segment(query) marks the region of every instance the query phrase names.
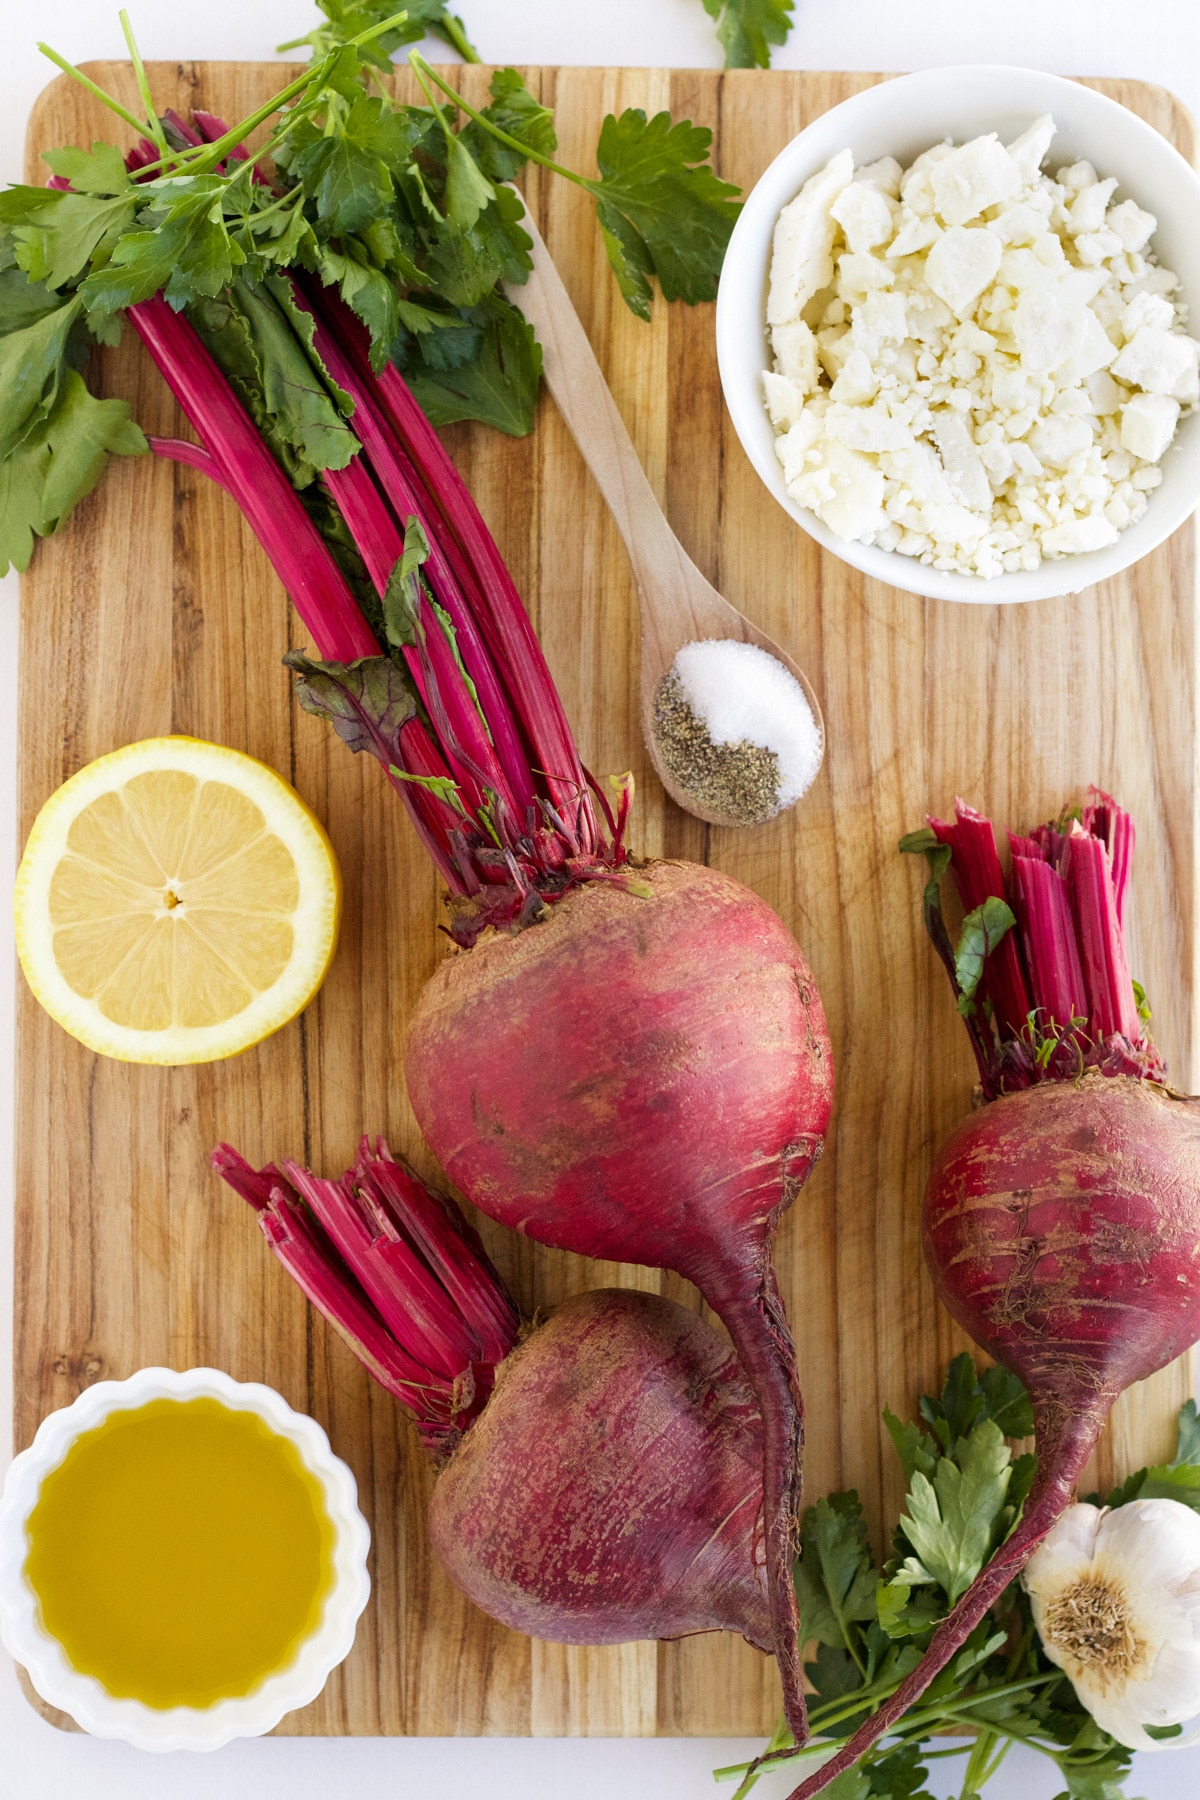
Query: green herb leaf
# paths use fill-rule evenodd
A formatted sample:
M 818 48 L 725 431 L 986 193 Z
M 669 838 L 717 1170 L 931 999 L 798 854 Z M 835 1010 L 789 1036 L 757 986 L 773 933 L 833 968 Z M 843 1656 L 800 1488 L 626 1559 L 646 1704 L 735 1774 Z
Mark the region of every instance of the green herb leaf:
M 913 1422 L 902 1422 L 889 1409 L 885 1408 L 883 1418 L 905 1471 L 909 1484 L 918 1469 L 930 1479 L 936 1469 L 937 1447 L 934 1440 Z
M 769 67 L 772 47 L 784 44 L 791 29 L 794 0 L 703 0 L 704 8 L 712 18 L 718 21 L 717 36 L 723 47 L 725 68 Z
M 296 132 L 294 142 L 303 146 L 279 161 L 298 180 L 314 203 L 317 216 L 333 235 L 358 231 L 390 208 L 395 194 L 392 168 L 407 161 L 411 153 L 411 131 L 405 118 L 380 97 L 359 92 L 346 113 L 333 116 L 325 132 Z
M 872 1560 L 858 1496 L 852 1491 L 823 1498 L 806 1511 L 802 1528 L 801 1555 L 796 1567 L 796 1586 L 801 1615 L 801 1635 L 804 1640 L 815 1639 L 834 1648 L 850 1648 L 848 1629 L 851 1623 L 875 1619 L 878 1578 Z
M 985 1370 L 979 1381 L 984 1401 L 984 1415 L 994 1420 L 1005 1437 L 1014 1438 L 1031 1437 L 1035 1431 L 1032 1407 L 1028 1393 L 1018 1376 L 997 1363 Z
M 69 338 L 82 313 L 82 303 L 76 296 L 30 324 L 0 338 L 0 457 L 23 437 L 36 414 L 47 415 L 57 400 L 66 364 Z
M 737 188 L 718 179 L 707 161 L 713 133 L 686 121 L 674 122 L 665 110 L 649 120 L 641 109 L 628 109 L 618 118 L 610 114 L 604 121 L 596 153 L 601 180 L 586 184 L 595 196 L 609 259 L 628 304 L 642 316 L 648 316 L 651 294 L 647 275 L 655 273 L 665 298 L 696 303 L 713 299 L 726 247 L 740 208 Z
M 924 1793 L 928 1772 L 921 1762 L 921 1746 L 917 1743 L 905 1743 L 881 1756 L 867 1766 L 869 1793 L 881 1800 L 918 1800 Z
M 416 398 L 435 427 L 474 418 L 511 435 L 523 436 L 531 430 L 542 370 L 542 353 L 532 328 L 518 310 L 497 296 L 488 306 L 490 320 L 482 332 L 477 361 L 435 372 L 428 367 L 408 370 L 407 379 Z
M 1081 1765 L 1069 1763 L 1059 1764 L 1067 1785 L 1066 1792 L 1061 1800 L 1126 1800 L 1123 1784 L 1124 1778 L 1128 1771 L 1127 1760 L 1113 1757 Z
M 825 1794 L 832 1800 L 867 1800 L 871 1792 L 870 1781 L 867 1771 L 860 1766 L 855 1766 L 843 1771 L 830 1782 L 824 1790 Z
M 68 181 L 77 194 L 115 196 L 128 194 L 134 185 L 125 166 L 123 153 L 114 145 L 94 141 L 90 153 L 74 146 L 44 152 L 42 157 L 55 175 Z
M 23 330 L 63 305 L 63 297 L 47 289 L 44 284 L 31 281 L 24 270 L 12 265 L 0 270 L 0 336 Z
M 12 223 L 17 262 L 34 281 L 44 281 L 49 288 L 60 288 L 75 280 L 90 263 L 105 261 L 135 217 L 136 201 L 126 195 L 110 198 L 45 189 L 35 190 L 38 200 L 18 208 L 16 197 L 29 190 L 10 189 L 3 198 L 8 204 L 0 208 Z
M 940 1458 L 932 1482 L 918 1470 L 914 1475 L 901 1528 L 924 1566 L 946 1592 L 952 1605 L 966 1590 L 990 1554 L 994 1532 L 1003 1510 L 1011 1473 L 1011 1454 L 995 1421 L 984 1420 L 960 1444 L 956 1459 Z
M 496 70 L 490 82 L 491 103 L 483 110 L 483 117 L 542 156 L 552 156 L 558 147 L 553 112 L 533 98 L 515 68 Z M 468 121 L 460 135 L 484 173 L 495 183 L 510 181 L 527 163 L 528 158 L 501 142 L 473 121 Z
M 1005 901 L 995 896 L 989 896 L 983 903 L 964 918 L 955 962 L 956 974 L 960 990 L 958 1010 L 972 1009 L 987 959 L 1010 929 L 1015 925 L 1015 916 Z
M 28 566 L 36 535 L 49 535 L 100 479 L 110 454 L 140 454 L 149 450 L 144 435 L 131 418 L 128 403 L 118 399 L 100 400 L 91 395 L 77 370 L 64 370 L 53 409 L 0 460 L 0 575 L 11 565 L 22 571 Z
M 481 171 L 462 135 L 449 132 L 447 139 L 447 168 L 445 198 L 447 216 L 464 231 L 469 231 L 484 210 L 494 199 L 494 186 Z
M 945 1613 L 944 1603 L 933 1588 L 933 1578 L 912 1559 L 907 1559 L 911 1565 L 888 1582 L 881 1584 L 877 1593 L 879 1625 L 891 1640 L 898 1641 L 921 1635 L 932 1627 Z
M 435 34 L 461 53 L 465 61 L 478 62 L 480 58 L 467 37 L 462 19 L 450 13 L 442 0 L 407 0 L 404 20 L 359 49 L 359 56 L 381 69 L 391 69 L 391 53 L 403 45 L 417 42 L 428 33 Z M 277 47 L 283 51 L 306 43 L 311 45 L 316 60 L 400 10 L 391 0 L 315 0 L 327 23 L 304 36 Z
M 139 229 L 125 232 L 115 244 L 106 266 L 94 267 L 80 287 L 90 318 L 100 320 L 159 292 L 178 310 L 195 297 L 217 295 L 246 261 L 246 250 L 230 235 L 225 210 L 228 188 L 221 176 L 203 175 L 147 185 L 150 203 L 139 217 Z
M 1200 1465 L 1200 1416 L 1195 1399 L 1189 1399 L 1180 1409 L 1178 1421 L 1178 1435 L 1176 1453 L 1171 1466 L 1177 1468 L 1185 1465 Z

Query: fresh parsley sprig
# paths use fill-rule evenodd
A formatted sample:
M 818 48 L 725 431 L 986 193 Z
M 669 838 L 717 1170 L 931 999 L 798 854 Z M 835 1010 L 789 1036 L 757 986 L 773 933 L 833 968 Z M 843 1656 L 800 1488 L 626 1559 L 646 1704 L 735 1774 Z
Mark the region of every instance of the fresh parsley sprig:
M 1015 1524 L 1037 1466 L 1031 1454 L 1014 1457 L 1006 1439 L 1030 1437 L 1034 1425 L 1027 1395 L 1018 1378 L 995 1366 L 980 1374 L 966 1352 L 951 1362 L 941 1396 L 922 1396 L 916 1422 L 883 1415 L 908 1481 L 907 1501 L 892 1538 L 892 1555 L 881 1569 L 874 1563 L 858 1497 L 853 1491 L 828 1495 L 806 1511 L 796 1577 L 803 1640 L 816 1648 L 809 1664 L 811 1741 L 798 1750 L 783 1721 L 758 1760 L 714 1771 L 717 1782 L 738 1782 L 734 1800 L 744 1800 L 761 1776 L 780 1762 L 814 1765 L 884 1703 L 921 1657 L 932 1631 Z M 1042 1652 L 1025 1592 L 1016 1582 L 891 1734 L 827 1789 L 833 1800 L 928 1800 L 928 1764 L 964 1757 L 963 1796 L 977 1797 L 1016 1742 L 1037 1750 L 1057 1766 L 1065 1787 L 1058 1800 L 1122 1800 L 1132 1754 L 1101 1730 L 1080 1702 L 1069 1680 Z M 1200 1509 L 1200 1420 L 1194 1400 L 1180 1412 L 1178 1449 L 1171 1463 L 1138 1472 L 1104 1499 L 1112 1507 L 1136 1498 L 1169 1497 Z
M 726 68 L 769 67 L 772 47 L 785 43 L 791 29 L 794 0 L 703 0 L 705 10 L 717 23 L 717 36 L 723 48 Z
M 404 45 L 416 42 L 430 33 L 453 47 L 466 62 L 477 63 L 481 60 L 460 17 L 450 14 L 442 0 L 409 0 L 402 19 L 390 21 L 385 31 L 374 31 L 364 58 L 382 69 L 390 69 L 392 52 Z M 319 57 L 383 21 L 391 12 L 390 0 L 317 0 L 315 0 L 326 21 L 311 32 L 276 46 L 279 53 L 308 44 Z
M 625 301 L 638 316 L 649 319 L 652 296 L 649 277 L 655 275 L 665 298 L 697 303 L 714 298 L 725 249 L 740 209 L 736 187 L 719 179 L 708 162 L 713 133 L 686 121 L 675 122 L 665 110 L 649 120 L 641 108 L 606 117 L 596 151 L 599 179 L 584 176 L 554 160 L 548 150 L 518 137 L 496 118 L 477 111 L 415 51 L 408 58 L 423 87 L 434 84 L 474 123 L 512 153 L 536 163 L 587 191 L 595 202 L 608 256 Z

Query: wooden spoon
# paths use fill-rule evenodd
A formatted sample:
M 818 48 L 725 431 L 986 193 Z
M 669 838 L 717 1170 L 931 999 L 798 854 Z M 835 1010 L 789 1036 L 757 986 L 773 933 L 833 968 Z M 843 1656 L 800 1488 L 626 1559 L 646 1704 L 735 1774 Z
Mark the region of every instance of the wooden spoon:
M 533 270 L 526 284 L 508 288 L 509 296 L 534 327 L 543 349 L 545 379 L 558 407 L 606 501 L 626 545 L 639 591 L 641 623 L 641 702 L 643 731 L 649 755 L 666 791 L 680 807 L 710 824 L 741 825 L 746 821 L 713 812 L 677 783 L 660 758 L 655 731 L 655 703 L 660 685 L 681 646 L 703 639 L 732 639 L 754 644 L 776 658 L 801 685 L 824 743 L 823 720 L 817 697 L 804 673 L 781 648 L 714 589 L 684 551 L 656 499 L 567 290 L 528 212 L 522 223 L 533 240 Z

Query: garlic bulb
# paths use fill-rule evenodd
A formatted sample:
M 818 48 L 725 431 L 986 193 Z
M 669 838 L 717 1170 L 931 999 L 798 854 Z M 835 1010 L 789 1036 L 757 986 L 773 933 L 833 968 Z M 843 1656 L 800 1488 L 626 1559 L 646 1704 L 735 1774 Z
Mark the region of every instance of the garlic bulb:
M 1200 1514 L 1172 1499 L 1149 1499 L 1110 1510 L 1079 1503 L 1066 1511 L 1028 1564 L 1022 1580 L 1030 1596 L 1034 1620 L 1047 1656 L 1069 1676 L 1081 1701 L 1102 1728 L 1123 1745 L 1136 1749 L 1176 1748 L 1186 1740 L 1176 1737 L 1161 1742 L 1147 1736 L 1144 1726 L 1177 1726 L 1200 1712 Z

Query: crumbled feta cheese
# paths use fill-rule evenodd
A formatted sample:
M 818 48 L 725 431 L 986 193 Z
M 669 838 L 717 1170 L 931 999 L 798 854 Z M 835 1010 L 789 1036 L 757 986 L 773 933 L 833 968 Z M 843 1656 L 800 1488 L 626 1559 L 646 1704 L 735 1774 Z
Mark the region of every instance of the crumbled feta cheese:
M 950 226 L 963 226 L 992 206 L 1015 196 L 1023 186 L 1020 170 L 994 134 L 976 139 L 955 149 L 931 169 L 930 184 L 938 215 Z
M 1124 449 L 1145 463 L 1157 463 L 1173 438 L 1180 412 L 1179 402 L 1165 395 L 1140 393 L 1131 397 L 1121 413 L 1121 442 Z
M 930 289 L 961 317 L 965 316 L 984 289 L 990 286 L 1000 266 L 1003 250 L 999 237 L 987 227 L 967 228 L 955 225 L 942 234 L 930 250 L 925 267 L 925 279 Z
M 804 408 L 805 392 L 797 383 L 780 373 L 764 371 L 763 378 L 768 413 L 777 432 L 787 432 L 798 420 Z
M 1157 227 L 1157 220 L 1153 215 L 1139 208 L 1132 199 L 1127 199 L 1108 211 L 1106 224 L 1117 235 L 1126 251 L 1132 253 L 1142 250 Z
M 852 252 L 868 251 L 877 245 L 887 242 L 894 235 L 893 210 L 884 194 L 877 187 L 856 179 L 844 189 L 830 208 L 830 216 L 841 226 L 847 244 Z
M 1108 545 L 1144 514 L 1180 417 L 1200 406 L 1200 346 L 1188 336 L 1177 276 L 1157 265 L 1149 242 L 1157 222 L 1130 199 L 1112 204 L 1117 185 L 1082 160 L 1047 177 L 1039 167 L 1055 132 L 1047 115 L 1004 148 L 992 133 L 964 145 L 934 144 L 905 171 L 888 156 L 856 172 L 849 151 L 838 154 L 783 211 L 776 226 L 768 311 L 775 367 L 764 374 L 764 395 L 788 492 L 844 539 L 866 541 L 943 569 L 990 575 L 1036 569 L 1043 558 L 1079 554 Z
M 771 331 L 771 343 L 780 373 L 796 384 L 806 395 L 818 385 L 818 360 L 816 339 L 809 325 L 799 318 L 784 324 L 774 326 Z
M 1008 153 L 1017 168 L 1023 183 L 1028 187 L 1039 179 L 1041 165 L 1055 133 L 1055 126 L 1051 114 L 1041 116 L 1022 134 L 1007 147 Z
M 1152 326 L 1142 326 L 1137 330 L 1112 364 L 1112 372 L 1118 379 L 1151 393 L 1175 395 L 1177 388 L 1187 387 L 1196 367 L 1197 343 L 1183 335 Z
M 792 202 L 783 208 L 775 227 L 768 315 L 769 325 L 784 324 L 799 316 L 806 301 L 829 284 L 833 273 L 832 251 L 837 228 L 829 209 L 853 177 L 853 154 L 848 149 L 835 155 L 821 172 L 811 178 Z

